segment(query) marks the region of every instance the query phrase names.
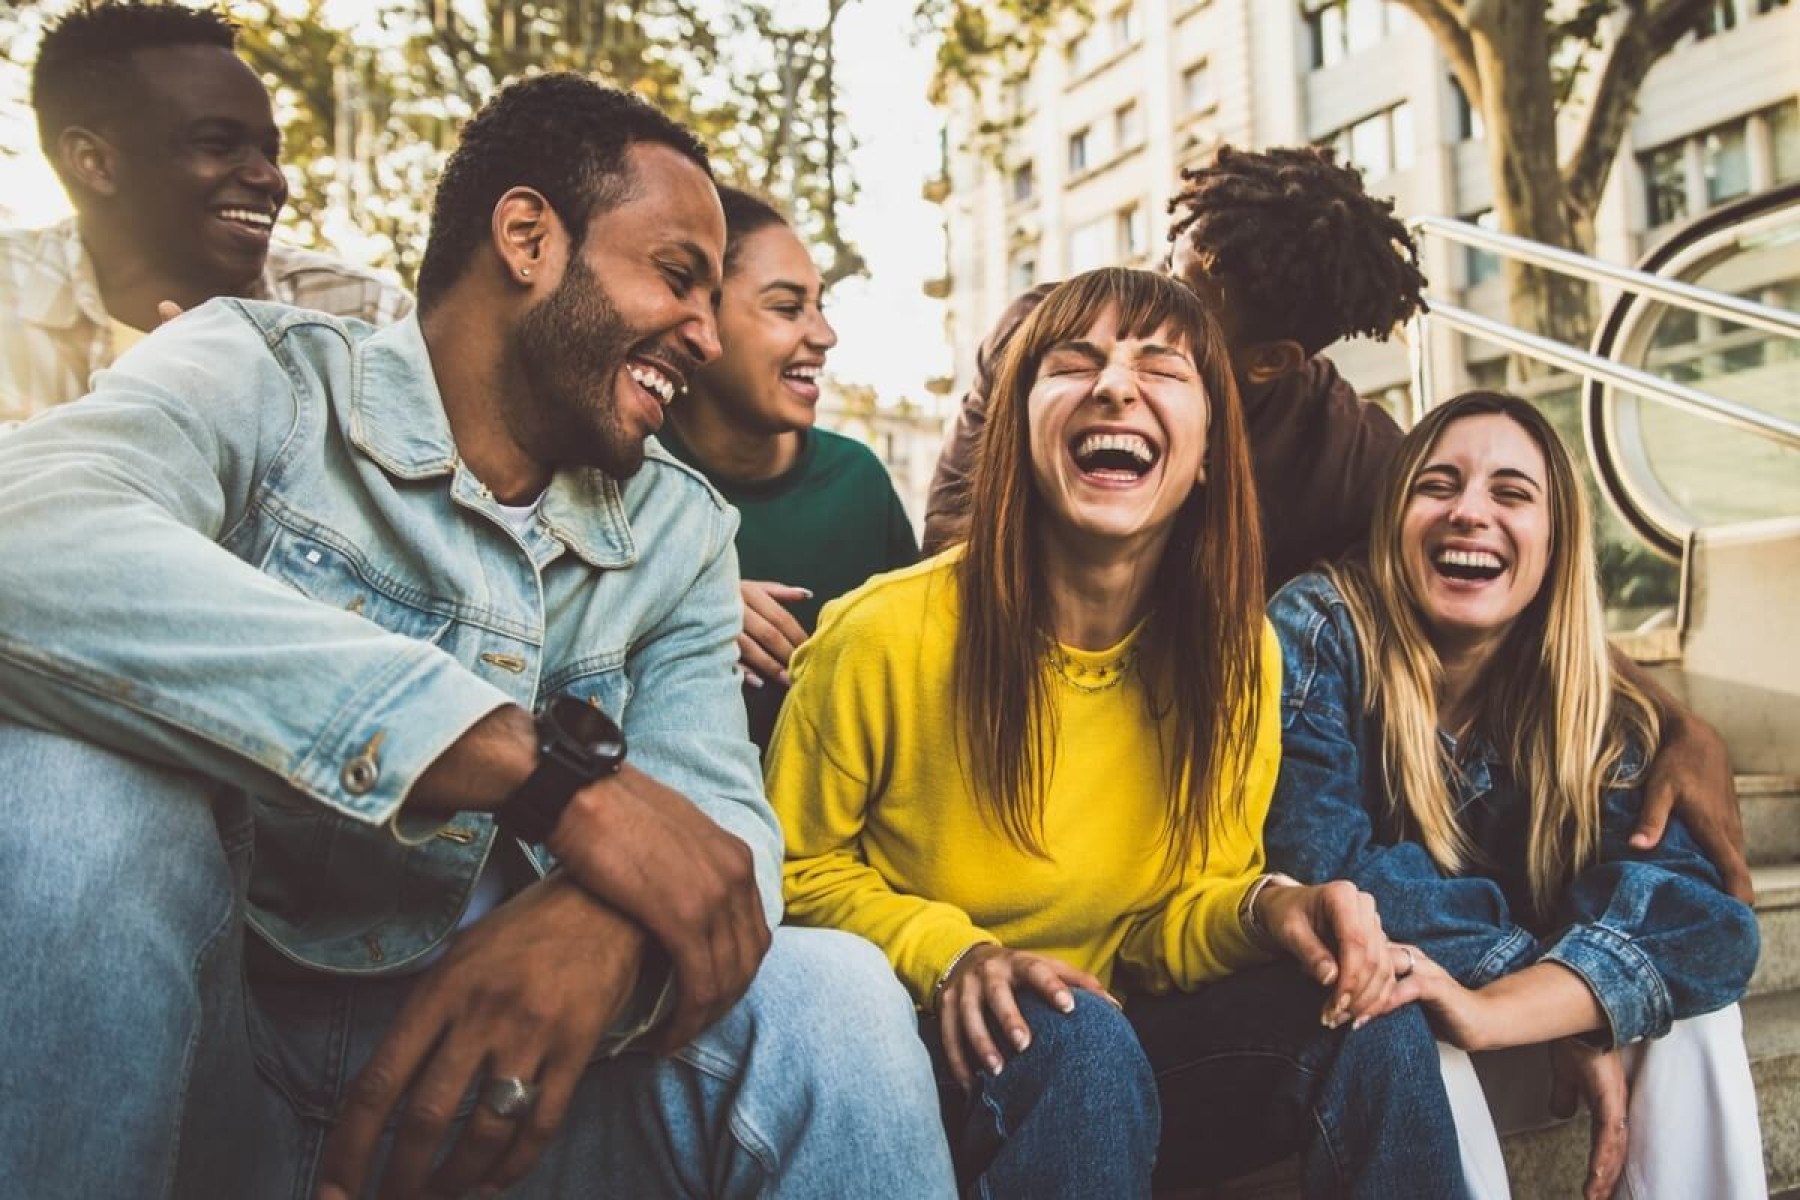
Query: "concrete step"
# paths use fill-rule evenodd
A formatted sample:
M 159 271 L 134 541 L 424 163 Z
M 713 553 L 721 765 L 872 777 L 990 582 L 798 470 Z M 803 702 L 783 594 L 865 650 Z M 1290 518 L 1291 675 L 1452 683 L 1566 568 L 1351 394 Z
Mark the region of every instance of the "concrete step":
M 1800 1187 L 1800 992 L 1787 992 L 1748 998 L 1743 1004 L 1746 1044 L 1751 1060 L 1763 1133 L 1765 1166 L 1771 1192 L 1778 1194 Z M 1513 1195 L 1520 1200 L 1541 1196 L 1576 1196 L 1586 1171 L 1589 1135 L 1585 1114 L 1548 1128 L 1507 1135 L 1502 1144 Z M 1159 1200 L 1294 1200 L 1298 1195 L 1294 1163 L 1290 1161 L 1217 1187 L 1162 1194 Z
M 1738 775 L 1736 782 L 1745 831 L 1747 855 L 1752 865 L 1788 863 L 1800 861 L 1800 778 L 1783 775 Z
M 1790 863 L 1753 866 L 1752 876 L 1757 895 L 1756 908 L 1762 943 L 1759 964 L 1750 984 L 1750 995 L 1758 996 L 1800 989 L 1800 864 Z

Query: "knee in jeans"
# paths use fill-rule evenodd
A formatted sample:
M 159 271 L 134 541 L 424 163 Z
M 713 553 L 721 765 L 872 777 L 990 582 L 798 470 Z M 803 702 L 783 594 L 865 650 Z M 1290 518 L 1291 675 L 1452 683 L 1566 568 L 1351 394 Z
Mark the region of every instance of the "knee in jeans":
M 1345 1031 L 1342 1055 L 1364 1064 L 1370 1070 L 1391 1073 L 1397 1068 L 1414 1066 L 1436 1073 L 1439 1069 L 1439 1053 L 1436 1041 L 1422 1008 L 1416 1004 L 1409 1004 L 1372 1021 L 1360 1030 Z
M 1144 1116 L 1153 1116 L 1158 1107 L 1153 1071 L 1132 1027 L 1125 1016 L 1104 999 L 1075 988 L 1075 1009 L 1066 1015 L 1035 995 L 1019 994 L 1019 1007 L 1033 1035 L 1028 1049 L 1009 1058 L 1003 1074 L 1031 1080 L 1037 1087 L 1066 1088 L 1091 1099 L 1092 1104 Z

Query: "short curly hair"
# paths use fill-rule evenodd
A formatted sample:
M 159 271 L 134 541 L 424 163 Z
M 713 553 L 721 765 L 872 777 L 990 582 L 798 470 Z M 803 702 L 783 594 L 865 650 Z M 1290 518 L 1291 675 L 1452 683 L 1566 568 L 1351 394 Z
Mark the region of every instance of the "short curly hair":
M 102 126 L 129 112 L 137 97 L 133 88 L 120 82 L 132 78 L 130 56 L 141 50 L 208 45 L 231 51 L 237 47 L 237 26 L 218 11 L 165 3 L 132 2 L 106 3 L 76 9 L 49 28 L 44 37 L 31 76 L 31 96 L 41 145 L 47 157 L 55 162 L 54 146 L 64 130 L 73 125 Z
M 1426 307 L 1417 245 L 1403 223 L 1393 215 L 1394 201 L 1369 195 L 1357 170 L 1337 164 L 1331 149 L 1306 146 L 1247 152 L 1223 146 L 1212 164 L 1182 171 L 1183 187 L 1168 206 L 1175 219 L 1168 234 L 1172 245 L 1187 237 L 1211 271 L 1229 281 L 1233 312 L 1248 337 L 1256 341 L 1293 339 L 1312 355 L 1342 337 L 1361 335 L 1384 339 L 1399 323 Z
M 515 82 L 501 91 L 468 122 L 438 182 L 429 237 L 416 285 L 420 309 L 430 309 L 462 273 L 478 247 L 487 240 L 494 206 L 510 188 L 524 186 L 541 193 L 569 231 L 573 247 L 579 247 L 591 218 L 630 198 L 635 183 L 626 154 L 637 143 L 659 143 L 677 150 L 712 176 L 706 149 L 694 134 L 633 93 L 604 86 L 574 73 L 549 73 Z

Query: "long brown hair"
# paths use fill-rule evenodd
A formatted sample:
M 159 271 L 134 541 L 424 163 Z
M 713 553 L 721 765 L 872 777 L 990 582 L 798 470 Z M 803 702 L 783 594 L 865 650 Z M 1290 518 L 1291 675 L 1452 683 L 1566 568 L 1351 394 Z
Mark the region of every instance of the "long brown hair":
M 1114 268 L 1089 272 L 1055 287 L 1013 337 L 998 368 L 975 473 L 970 534 L 958 577 L 961 613 L 956 636 L 954 688 L 960 746 L 983 808 L 1015 846 L 1041 855 L 1043 803 L 1055 732 L 1048 694 L 1048 658 L 1055 641 L 1037 530 L 1048 516 L 1033 481 L 1027 399 L 1048 349 L 1085 333 L 1106 312 L 1116 313 L 1119 337 L 1143 338 L 1169 327 L 1193 355 L 1211 410 L 1204 479 L 1181 506 L 1157 570 L 1139 655 L 1150 719 L 1159 727 L 1172 793 L 1166 816 L 1171 868 L 1205 854 L 1212 830 L 1224 816 L 1209 797 L 1230 796 L 1232 814 L 1239 814 L 1260 702 L 1264 554 L 1242 414 L 1223 339 L 1200 299 L 1179 282 L 1161 274 Z
M 1518 616 L 1475 685 L 1483 702 L 1474 727 L 1491 740 L 1531 798 L 1526 874 L 1539 916 L 1547 915 L 1573 876 L 1595 858 L 1601 834 L 1602 790 L 1616 780 L 1629 742 L 1651 756 L 1659 738 L 1656 712 L 1645 695 L 1611 668 L 1597 581 L 1589 505 L 1573 461 L 1549 422 L 1528 402 L 1504 393 L 1471 391 L 1434 410 L 1403 438 L 1375 508 L 1367 565 L 1343 564 L 1328 569 L 1347 606 L 1362 649 L 1366 708 L 1381 715 L 1383 765 L 1389 807 L 1408 820 L 1429 854 L 1446 871 L 1456 873 L 1481 856 L 1459 824 L 1447 779 L 1458 769 L 1438 740 L 1437 686 L 1443 670 L 1404 564 L 1403 525 L 1414 482 L 1446 428 L 1460 419 L 1489 414 L 1503 415 L 1519 426 L 1539 448 L 1546 462 L 1550 545 L 1541 589 Z

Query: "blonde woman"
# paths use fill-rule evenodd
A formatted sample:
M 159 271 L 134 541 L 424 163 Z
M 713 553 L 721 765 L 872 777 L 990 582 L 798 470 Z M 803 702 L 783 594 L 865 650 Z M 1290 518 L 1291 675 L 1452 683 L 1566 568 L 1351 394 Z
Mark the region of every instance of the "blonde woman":
M 1424 1003 L 1442 1039 L 1465 1051 L 1533 1048 L 1476 1062 L 1500 1125 L 1521 1124 L 1584 1096 L 1594 1119 L 1587 1196 L 1743 1197 L 1765 1193 L 1755 1104 L 1736 1005 L 1756 963 L 1758 940 L 1753 914 L 1721 889 L 1719 877 L 1679 822 L 1649 851 L 1628 846 L 1643 800 L 1637 783 L 1658 742 L 1658 718 L 1649 698 L 1611 669 L 1594 569 L 1589 511 L 1573 463 L 1548 422 L 1522 399 L 1478 391 L 1439 407 L 1405 437 L 1376 507 L 1367 559 L 1304 575 L 1282 589 L 1269 608 L 1284 651 L 1283 764 L 1267 830 L 1271 862 L 1303 879 L 1349 879 L 1376 897 L 1403 978 L 1392 999 Z M 1470 1181 L 1482 1194 L 1506 1194 L 1505 1170 L 1477 1094 L 1473 1123 L 1458 1108 Z
M 969 1195 L 1147 1198 L 1153 1182 L 1181 1186 L 1222 1178 L 1299 1151 L 1308 1196 L 1456 1196 L 1463 1190 L 1453 1127 L 1428 1027 L 1416 1006 L 1388 1015 L 1393 963 L 1369 898 L 1344 883 L 1305 888 L 1264 874 L 1260 829 L 1277 770 L 1279 657 L 1261 614 L 1261 554 L 1243 425 L 1222 343 L 1199 298 L 1175 280 L 1144 272 L 1105 269 L 1058 285 L 1024 324 L 1002 361 L 981 453 L 968 546 L 875 580 L 828 608 L 817 634 L 794 655 L 794 685 L 767 758 L 767 787 L 787 833 L 787 919 L 857 932 L 884 950 L 922 1010 L 959 1173 Z

